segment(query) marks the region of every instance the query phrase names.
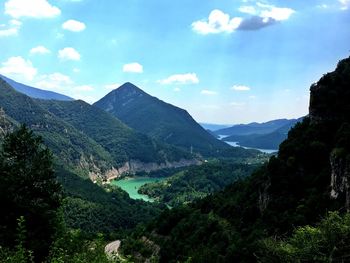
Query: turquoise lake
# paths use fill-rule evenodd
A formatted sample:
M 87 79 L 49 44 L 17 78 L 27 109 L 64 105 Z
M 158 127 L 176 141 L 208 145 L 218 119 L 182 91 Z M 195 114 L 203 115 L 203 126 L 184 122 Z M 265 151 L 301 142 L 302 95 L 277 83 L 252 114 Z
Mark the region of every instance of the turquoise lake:
M 118 186 L 128 193 L 130 197 L 130 198 L 135 199 L 143 199 L 141 200 L 152 202 L 153 200 L 146 195 L 139 194 L 137 191 L 143 185 L 147 183 L 158 182 L 164 179 L 165 178 L 159 178 L 139 177 L 134 177 L 132 178 L 126 178 L 119 180 L 114 180 L 110 183 L 117 186 Z

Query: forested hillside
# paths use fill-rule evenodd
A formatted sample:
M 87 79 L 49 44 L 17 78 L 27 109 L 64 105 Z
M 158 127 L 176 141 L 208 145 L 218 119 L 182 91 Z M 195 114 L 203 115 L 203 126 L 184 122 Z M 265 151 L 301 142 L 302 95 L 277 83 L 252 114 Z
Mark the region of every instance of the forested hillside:
M 129 126 L 140 132 L 167 143 L 181 147 L 187 150 L 206 155 L 210 155 L 225 149 L 229 148 L 229 146 L 215 138 L 206 131 L 189 115 L 187 111 L 164 102 L 155 97 L 149 95 L 131 83 L 125 83 L 117 89 L 111 92 L 94 104 L 96 106 L 112 114 Z
M 350 57 L 339 62 L 336 70 L 323 76 L 317 83 L 311 86 L 310 115 L 290 131 L 286 140 L 280 145 L 278 157 L 272 157 L 268 163 L 250 176 L 227 187 L 224 191 L 207 197 L 188 206 L 181 207 L 165 212 L 146 228 L 135 231 L 133 236 L 124 241 L 124 253 L 132 256 L 136 262 L 148 257 L 158 258 L 160 262 L 207 262 L 209 258 L 211 262 L 296 262 L 346 262 L 350 251 L 349 246 L 342 241 L 349 240 L 348 215 L 341 215 L 349 210 L 349 190 L 346 183 L 348 179 L 350 144 L 350 106 Z M 142 242 L 141 236 L 145 236 L 160 247 L 159 253 L 150 246 L 148 242 Z M 321 218 L 326 218 L 313 228 L 305 225 L 315 225 Z M 139 245 L 145 246 L 144 253 L 140 254 Z M 337 213 L 327 216 L 328 211 L 337 211 Z M 284 241 L 277 242 L 287 237 L 291 237 Z M 295 230 L 299 226 L 306 227 Z

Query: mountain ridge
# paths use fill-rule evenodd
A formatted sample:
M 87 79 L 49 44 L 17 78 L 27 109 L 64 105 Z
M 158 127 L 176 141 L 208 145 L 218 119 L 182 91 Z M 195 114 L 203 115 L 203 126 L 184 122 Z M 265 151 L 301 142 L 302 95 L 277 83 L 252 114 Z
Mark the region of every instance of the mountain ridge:
M 5 81 L 12 87 L 19 92 L 24 94 L 30 97 L 34 98 L 50 100 L 50 99 L 68 101 L 74 100 L 74 99 L 65 95 L 55 92 L 36 88 L 26 85 L 22 84 L 4 76 L 0 74 L 0 78 L 1 78 Z
M 159 99 L 148 94 L 128 81 L 120 87 L 112 91 L 93 105 L 105 110 L 118 118 L 129 126 L 152 137 L 177 146 L 203 154 L 222 149 L 227 149 L 227 145 L 217 140 L 200 126 L 191 116 L 187 111 Z

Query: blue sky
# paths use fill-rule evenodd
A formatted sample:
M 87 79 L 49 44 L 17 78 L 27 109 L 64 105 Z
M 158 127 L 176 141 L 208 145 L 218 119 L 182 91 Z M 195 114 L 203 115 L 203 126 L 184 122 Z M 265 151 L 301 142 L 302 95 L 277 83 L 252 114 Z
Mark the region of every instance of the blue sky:
M 186 109 L 197 121 L 215 123 L 245 123 L 253 121 L 265 121 L 278 118 L 292 118 L 307 115 L 309 98 L 309 87 L 325 73 L 333 70 L 339 60 L 348 56 L 350 52 L 350 0 L 297 0 L 289 1 L 267 0 L 179 0 L 175 1 L 159 0 L 2 0 L 0 6 L 0 73 L 20 82 L 44 89 L 56 91 L 91 103 L 99 99 L 115 88 L 127 81 L 134 83 L 150 94 L 175 105 Z

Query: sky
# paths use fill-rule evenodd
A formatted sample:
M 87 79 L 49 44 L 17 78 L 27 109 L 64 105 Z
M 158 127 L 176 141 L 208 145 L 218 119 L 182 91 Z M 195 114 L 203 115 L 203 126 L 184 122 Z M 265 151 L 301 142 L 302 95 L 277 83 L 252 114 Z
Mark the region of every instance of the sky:
M 92 104 L 125 82 L 131 82 L 150 94 L 186 110 L 199 122 L 223 124 L 249 123 L 255 121 L 261 122 L 279 118 L 295 118 L 308 114 L 309 87 L 324 74 L 333 70 L 339 60 L 350 55 L 350 0 L 175 0 L 0 0 L 0 73 L 19 82 L 39 88 L 58 92 Z

